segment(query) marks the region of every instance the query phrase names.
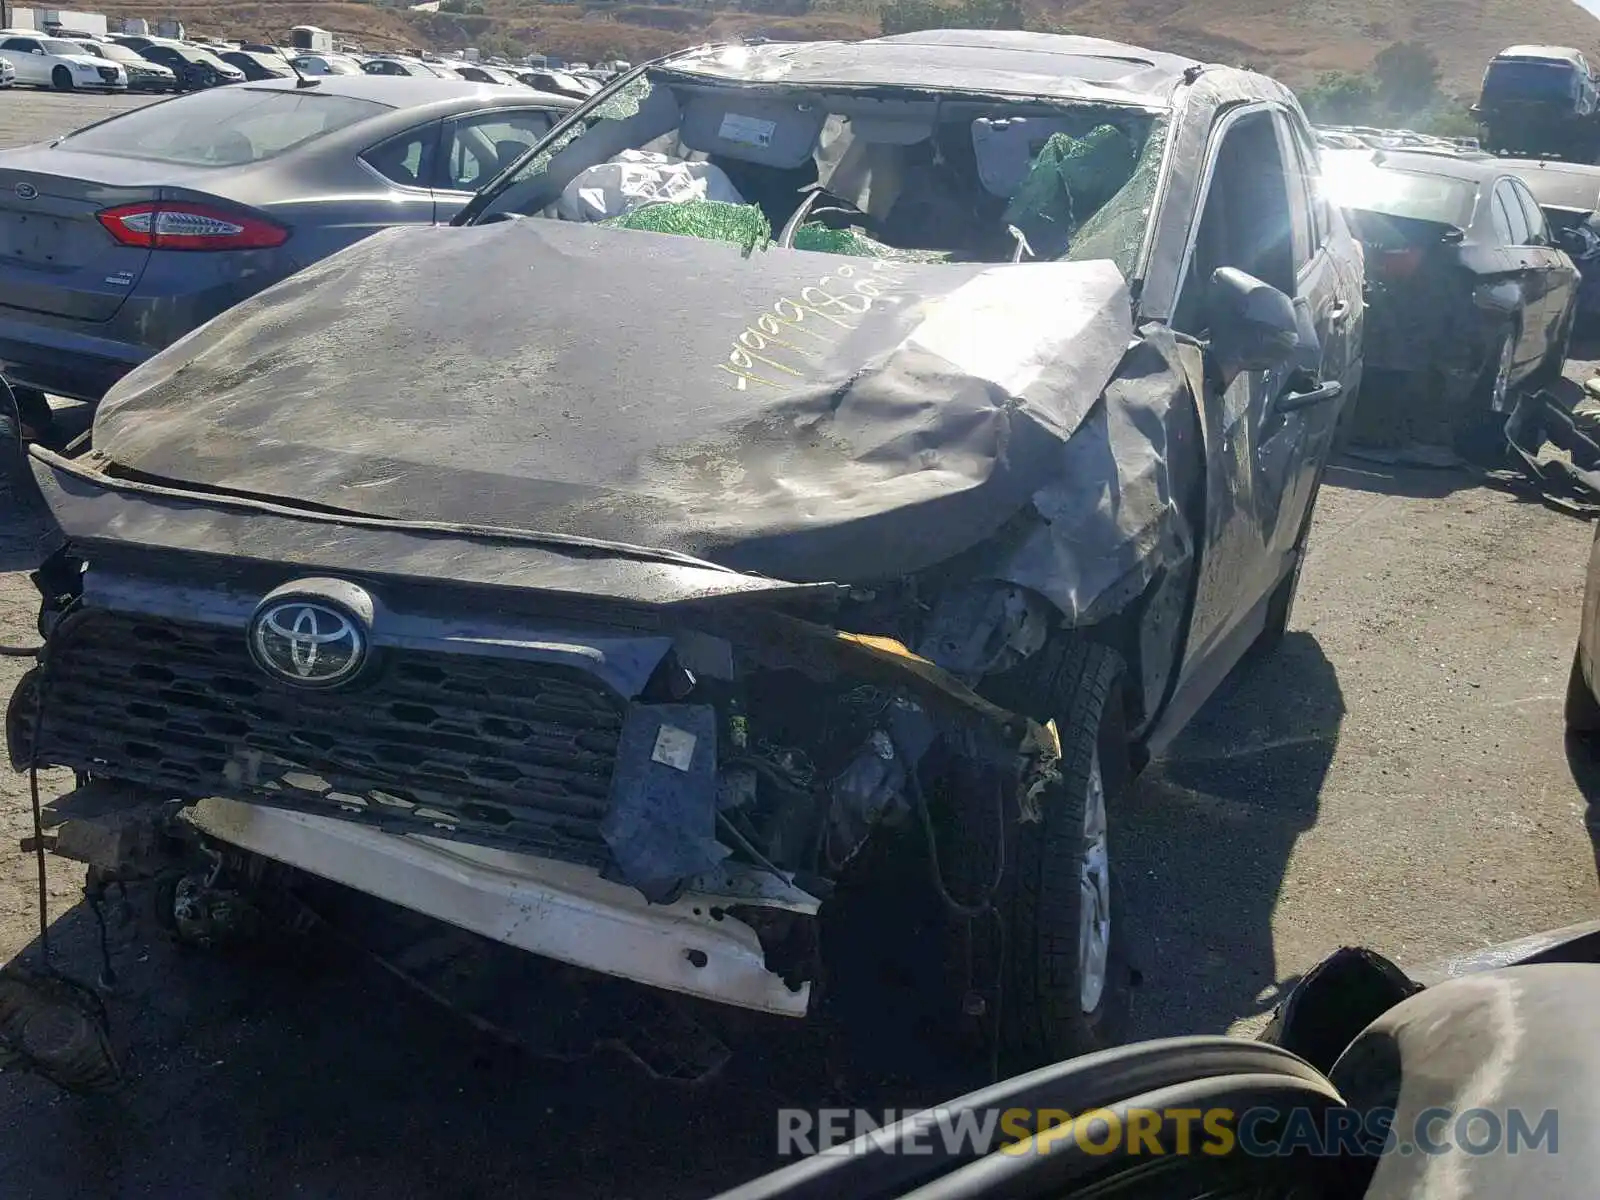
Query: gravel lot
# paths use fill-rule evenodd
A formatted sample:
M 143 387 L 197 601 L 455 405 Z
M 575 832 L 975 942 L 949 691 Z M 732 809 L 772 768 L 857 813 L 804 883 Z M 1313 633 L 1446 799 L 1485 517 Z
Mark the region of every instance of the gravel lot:
M 1590 531 L 1582 522 L 1477 486 L 1462 472 L 1385 470 L 1352 464 L 1335 468 L 1324 489 L 1292 635 L 1278 657 L 1237 681 L 1131 795 L 1120 857 L 1140 982 L 1135 1031 L 1143 1036 L 1249 1028 L 1294 977 L 1335 946 L 1359 941 L 1412 964 L 1594 915 L 1595 859 L 1585 828 L 1585 800 L 1564 752 L 1559 710 L 1574 638 Z M 31 1079 L 0 1078 L 0 1195 L 7 1197 L 448 1197 L 513 1196 L 698 1197 L 760 1171 L 773 1144 L 778 1091 L 754 1083 L 686 1094 L 605 1064 L 552 1065 L 503 1050 L 367 968 L 266 958 L 227 963 L 113 931 L 113 960 L 120 979 L 110 1002 L 133 1082 L 112 1101 L 72 1100 Z M 35 937 L 32 863 L 13 852 L 27 828 L 25 779 L 0 773 L 0 960 L 17 953 Z M 0 92 L 0 144 L 37 140 L 140 101 Z M 97 972 L 90 921 L 76 898 L 79 876 L 58 864 L 49 880 L 55 933 L 69 967 L 87 979 Z M 24 576 L 0 574 L 0 642 L 28 641 L 35 603 Z M 0 498 L 0 571 L 24 566 L 32 544 Z M 0 659 L 0 695 L 8 696 L 21 664 Z

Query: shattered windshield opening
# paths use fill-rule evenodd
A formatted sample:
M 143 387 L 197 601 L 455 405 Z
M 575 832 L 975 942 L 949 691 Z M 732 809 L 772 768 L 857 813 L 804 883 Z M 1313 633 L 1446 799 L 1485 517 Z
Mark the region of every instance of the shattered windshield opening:
M 741 86 L 659 71 L 640 75 L 584 112 L 485 197 L 483 215 L 531 216 L 734 242 L 748 254 L 774 246 L 908 262 L 1008 262 L 1108 259 L 1132 277 L 1147 234 L 1168 131 L 1165 115 L 1132 106 L 903 93 Z

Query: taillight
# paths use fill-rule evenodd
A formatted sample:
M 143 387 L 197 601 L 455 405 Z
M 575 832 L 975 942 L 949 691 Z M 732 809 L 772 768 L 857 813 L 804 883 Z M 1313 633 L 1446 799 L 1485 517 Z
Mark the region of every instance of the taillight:
M 288 230 L 272 222 L 247 214 L 199 204 L 172 202 L 156 202 L 120 206 L 102 210 L 96 214 L 97 219 L 116 241 L 123 245 L 164 250 L 232 250 L 276 247 L 284 243 L 289 235 Z
M 1374 273 L 1385 279 L 1396 280 L 1408 278 L 1416 272 L 1422 264 L 1424 251 L 1416 246 L 1400 249 L 1379 250 L 1374 257 Z

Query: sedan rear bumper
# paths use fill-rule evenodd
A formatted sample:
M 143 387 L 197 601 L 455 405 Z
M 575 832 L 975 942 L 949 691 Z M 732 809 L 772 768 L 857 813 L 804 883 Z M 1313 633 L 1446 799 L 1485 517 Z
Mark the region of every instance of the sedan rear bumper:
M 0 373 L 15 386 L 27 387 L 88 402 L 97 402 L 112 385 L 153 353 L 150 349 L 74 331 L 0 315 Z

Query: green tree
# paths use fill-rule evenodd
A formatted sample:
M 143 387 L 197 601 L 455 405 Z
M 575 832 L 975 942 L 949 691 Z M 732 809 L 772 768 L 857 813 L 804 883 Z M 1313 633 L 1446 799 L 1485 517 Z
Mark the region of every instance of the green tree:
M 1474 137 L 1480 134 L 1479 121 L 1468 112 L 1468 102 L 1455 98 L 1445 98 L 1433 107 L 1416 114 L 1409 123 L 1409 127 L 1419 132 L 1445 137 Z
M 439 12 L 444 13 L 459 14 L 466 12 L 466 0 L 440 0 Z
M 891 0 L 879 11 L 883 35 L 889 35 L 943 28 L 994 29 L 1025 29 L 1026 16 L 1020 0 L 958 0 L 954 3 L 942 3 L 937 0 Z
M 1441 75 L 1440 63 L 1436 54 L 1426 46 L 1415 42 L 1399 42 L 1391 45 L 1379 54 L 1373 63 L 1373 74 L 1376 80 L 1379 99 L 1391 113 L 1408 114 L 1427 107 L 1437 98 Z
M 485 57 L 502 57 L 513 60 L 520 60 L 526 57 L 528 53 L 527 46 L 513 36 L 490 33 L 478 38 L 478 48 Z
M 1308 115 L 1314 122 L 1325 124 L 1364 124 L 1373 119 L 1378 97 L 1377 84 L 1368 76 L 1346 72 L 1327 72 L 1320 75 L 1313 85 L 1300 91 L 1300 100 Z
M 741 6 L 745 11 L 770 15 L 801 16 L 811 11 L 813 0 L 742 0 Z
M 939 28 L 947 24 L 950 8 L 933 0 L 889 0 L 880 11 L 881 32 L 886 36 Z

